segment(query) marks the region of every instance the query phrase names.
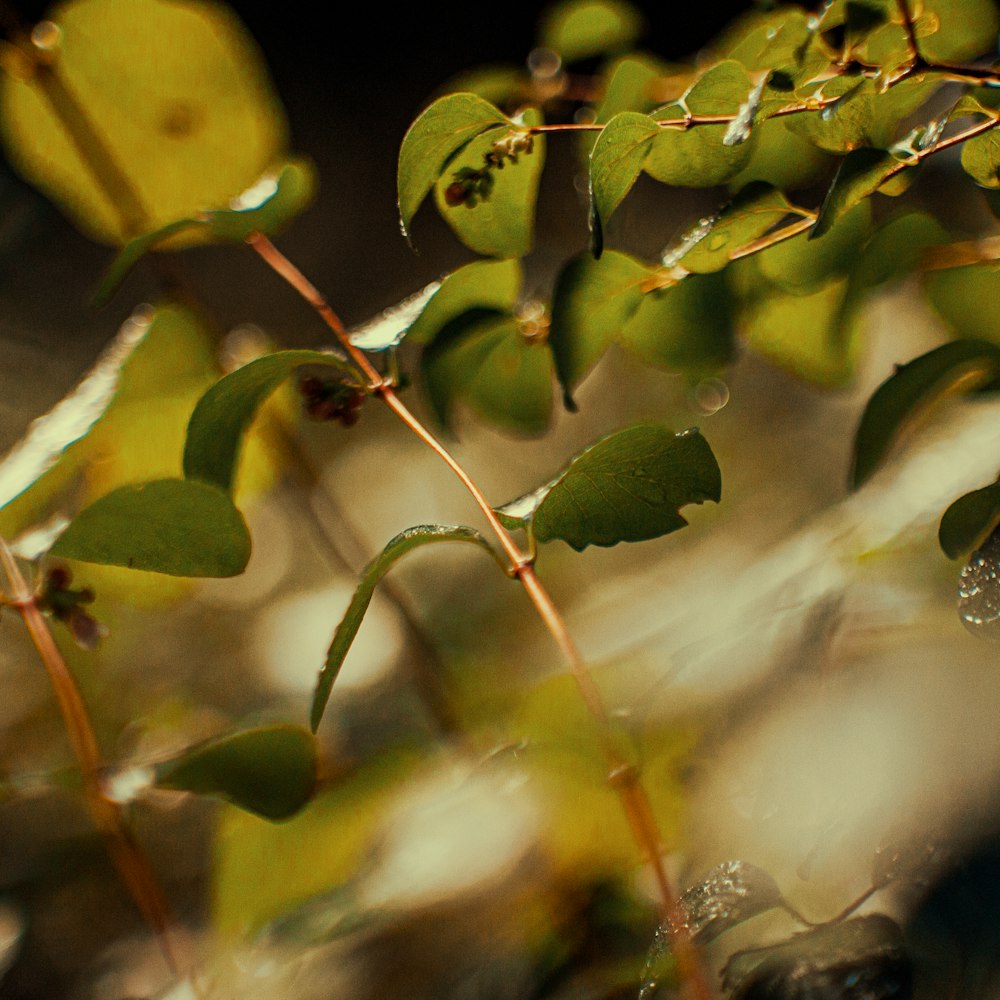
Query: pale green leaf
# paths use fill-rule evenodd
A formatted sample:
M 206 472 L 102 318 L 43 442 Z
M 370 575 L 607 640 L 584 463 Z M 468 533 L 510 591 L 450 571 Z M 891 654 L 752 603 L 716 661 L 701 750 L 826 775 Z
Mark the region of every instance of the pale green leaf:
M 54 68 L 23 79 L 5 74 L 0 85 L 0 120 L 5 148 L 16 169 L 60 205 L 83 232 L 104 243 L 119 244 L 208 208 L 223 206 L 257 180 L 282 155 L 286 140 L 285 119 L 255 44 L 229 9 L 223 5 L 163 0 L 74 0 L 56 7 L 49 15 L 60 31 Z
M 251 540 L 244 520 L 226 493 L 207 483 L 175 479 L 166 479 L 120 487 L 91 504 L 76 516 L 52 547 L 52 556 L 187 577 L 227 577 L 242 573 L 250 556 Z
M 462 148 L 477 136 L 508 123 L 508 119 L 493 105 L 472 93 L 459 93 L 445 96 L 434 102 L 411 125 L 404 138 L 400 149 L 397 180 L 399 213 L 404 233 L 408 233 L 414 215 L 448 164 Z
M 816 223 L 810 231 L 809 236 L 813 240 L 826 234 L 845 213 L 877 190 L 889 178 L 913 165 L 905 160 L 899 159 L 890 152 L 882 149 L 860 148 L 851 152 L 842 160 L 832 183 L 825 197 Z
M 564 64 L 626 49 L 634 43 L 643 30 L 643 17 L 633 5 L 622 0 L 564 0 L 550 10 L 540 26 L 539 44 L 560 54 Z
M 537 193 L 545 157 L 545 139 L 539 135 L 533 138 L 531 150 L 518 153 L 515 161 L 504 159 L 501 166 L 489 169 L 489 194 L 470 197 L 458 204 L 450 204 L 447 192 L 464 171 L 484 171 L 485 155 L 494 152 L 495 145 L 525 134 L 525 128 L 542 122 L 540 113 L 533 109 L 524 113 L 522 126 L 513 124 L 507 129 L 492 130 L 473 139 L 450 161 L 435 184 L 435 201 L 439 212 L 461 241 L 476 253 L 501 258 L 521 257 L 530 252 L 532 246 Z

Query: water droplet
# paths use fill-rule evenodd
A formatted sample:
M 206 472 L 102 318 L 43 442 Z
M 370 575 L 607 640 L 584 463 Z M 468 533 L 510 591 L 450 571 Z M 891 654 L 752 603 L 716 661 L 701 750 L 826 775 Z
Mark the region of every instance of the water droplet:
M 581 107 L 574 113 L 573 118 L 574 123 L 579 124 L 591 124 L 595 122 L 597 117 L 596 112 L 593 108 L 587 107 Z
M 730 396 L 730 392 L 727 384 L 718 378 L 712 377 L 700 380 L 692 391 L 692 398 L 694 406 L 703 414 L 710 415 L 718 411 L 728 403 Z
M 981 638 L 1000 640 L 1000 531 L 995 531 L 979 550 L 974 551 L 961 573 L 958 594 L 958 610 L 961 619 L 967 628 Z
M 823 121 L 831 121 L 834 117 L 836 113 L 837 105 L 836 103 L 829 105 L 821 110 L 820 116 Z
M 229 207 L 235 211 L 246 211 L 258 208 L 275 195 L 278 189 L 278 178 L 276 173 L 268 172 L 263 175 L 250 187 L 230 201 Z
M 139 795 L 153 786 L 155 782 L 155 773 L 152 768 L 144 767 L 133 767 L 111 772 L 105 775 L 103 782 L 104 793 L 108 799 L 121 805 L 125 805 L 135 800 Z
M 557 75 L 561 68 L 561 56 L 556 52 L 547 48 L 540 47 L 531 51 L 527 59 L 527 66 L 532 76 L 538 80 L 546 80 L 551 79 Z
M 36 24 L 31 33 L 31 41 L 34 46 L 44 52 L 52 52 L 59 47 L 62 35 L 62 30 L 57 24 L 49 20 L 44 20 Z

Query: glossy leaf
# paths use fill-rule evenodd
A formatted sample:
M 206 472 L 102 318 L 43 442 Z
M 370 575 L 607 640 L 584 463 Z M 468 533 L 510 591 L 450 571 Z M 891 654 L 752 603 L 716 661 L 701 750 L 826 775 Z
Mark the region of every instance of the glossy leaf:
M 244 520 L 226 493 L 209 484 L 176 479 L 165 479 L 117 488 L 80 512 L 59 537 L 49 553 L 53 556 L 186 577 L 227 577 L 242 573 L 250 556 L 251 540 Z
M 407 342 L 429 344 L 446 325 L 471 309 L 481 309 L 507 313 L 512 312 L 517 303 L 522 283 L 522 270 L 519 260 L 475 261 L 457 269 L 444 278 L 439 289 L 430 299 L 406 334 Z
M 900 367 L 875 391 L 865 408 L 855 438 L 850 485 L 855 490 L 872 476 L 904 429 L 929 405 L 950 392 L 1000 388 L 1000 347 L 981 341 L 962 340 L 945 344 Z
M 724 58 L 739 61 L 750 73 L 793 66 L 802 60 L 804 51 L 811 36 L 808 17 L 805 11 L 789 6 L 782 6 L 775 10 L 754 10 L 739 16 L 710 47 Z
M 958 497 L 945 511 L 940 522 L 938 536 L 940 547 L 949 558 L 957 558 L 982 544 L 1000 523 L 1000 481 Z
M 643 31 L 643 18 L 634 6 L 622 0 L 564 0 L 549 11 L 541 24 L 539 40 L 541 45 L 559 53 L 564 64 L 629 48 Z
M 879 913 L 823 925 L 800 933 L 776 945 L 739 952 L 732 956 L 723 971 L 723 989 L 732 990 L 731 1000 L 866 1000 L 910 997 L 912 989 L 912 967 L 899 926 L 890 918 Z
M 317 778 L 317 751 L 315 738 L 303 728 L 291 725 L 274 725 L 233 733 L 195 746 L 176 758 L 155 765 L 156 786 L 221 798 L 240 808 L 274 821 L 285 820 L 294 815 L 310 801 L 315 791 Z
M 877 190 L 887 179 L 912 165 L 885 150 L 868 148 L 860 148 L 849 153 L 841 162 L 833 182 L 824 199 L 817 222 L 810 231 L 810 238 L 818 238 L 827 233 L 846 212 Z
M 762 913 L 783 904 L 783 897 L 774 879 L 763 869 L 739 860 L 720 863 L 701 881 L 684 892 L 678 901 L 689 934 L 695 944 L 704 946 L 726 931 Z M 652 945 L 648 953 L 638 1000 L 650 1000 L 657 995 L 662 985 L 663 971 L 670 967 L 671 939 L 668 925 L 662 923 L 658 928 Z
M 300 367 L 310 365 L 336 368 L 354 378 L 354 369 L 344 361 L 331 353 L 306 350 L 293 350 L 267 355 L 257 359 L 227 375 L 206 392 L 197 405 L 189 422 L 184 455 L 184 474 L 189 479 L 210 483 L 230 493 L 234 486 L 243 439 L 259 408 L 271 393 Z
M 600 134 L 592 150 L 590 161 L 591 225 L 594 257 L 600 257 L 603 247 L 603 226 L 634 185 L 641 171 L 647 154 L 660 129 L 647 115 L 624 111 L 612 118 Z
M 663 128 L 651 147 L 644 162 L 644 170 L 661 183 L 689 187 L 709 187 L 723 183 L 737 173 L 749 161 L 753 143 L 747 142 L 727 146 L 722 143 L 728 128 L 727 124 L 708 124 L 689 129 Z M 734 60 L 727 60 L 710 68 L 689 89 L 678 102 L 665 106 L 653 114 L 653 120 L 662 121 L 684 118 L 686 114 L 702 116 L 736 115 L 748 96 L 753 85 L 744 67 Z
M 474 138 L 508 123 L 508 119 L 493 105 L 472 93 L 458 93 L 441 98 L 428 107 L 411 125 L 402 142 L 399 158 L 397 183 L 400 218 L 404 234 L 408 233 L 417 210 L 453 157 Z
M 762 183 L 754 183 L 741 191 L 707 224 L 699 228 L 699 238 L 687 251 L 676 257 L 675 261 L 689 271 L 703 274 L 721 270 L 729 263 L 732 254 L 772 229 L 788 215 L 792 207 L 782 192 Z
M 472 310 L 445 327 L 423 355 L 422 370 L 425 385 L 439 422 L 450 428 L 453 406 L 461 398 L 486 420 L 510 432 L 528 436 L 542 434 L 551 420 L 553 368 L 551 351 L 544 341 L 530 339 L 525 336 L 517 319 L 509 315 L 499 315 L 480 310 Z
M 440 176 L 435 186 L 435 201 L 439 212 L 461 241 L 472 250 L 482 255 L 506 258 L 525 256 L 532 248 L 537 193 L 545 157 L 545 139 L 539 135 L 533 138 L 531 151 L 519 152 L 516 161 L 505 159 L 501 166 L 490 170 L 490 190 L 487 196 L 471 198 L 454 205 L 450 202 L 447 192 L 463 170 L 479 171 L 483 169 L 485 155 L 494 151 L 494 144 L 524 134 L 524 128 L 513 124 L 509 130 L 491 131 L 474 138 L 460 150 Z M 541 115 L 535 110 L 529 110 L 523 115 L 524 127 L 541 123 Z
M 685 371 L 697 374 L 716 371 L 732 360 L 736 350 L 735 325 L 729 292 L 723 276 L 716 274 L 702 275 L 694 274 L 672 286 L 645 293 L 638 308 L 622 329 L 617 339 L 622 346 L 647 364 L 673 371 Z
M 499 559 L 486 539 L 474 529 L 462 526 L 422 525 L 407 529 L 392 539 L 378 556 L 367 565 L 361 575 L 361 580 L 349 606 L 335 632 L 319 677 L 311 708 L 311 724 L 313 732 L 317 730 L 326 708 L 333 685 L 362 622 L 379 582 L 398 560 L 412 551 L 425 545 L 441 542 L 463 542 L 475 544 Z
M 543 542 L 560 539 L 579 551 L 590 545 L 606 546 L 655 538 L 687 525 L 678 508 L 691 503 L 721 500 L 721 475 L 715 458 L 705 439 L 694 429 L 676 434 L 659 424 L 637 425 L 604 438 L 574 458 L 567 468 L 551 483 L 497 510 L 511 526 L 530 527 L 536 539 Z
M 54 75 L 38 73 L 26 79 L 4 74 L 0 96 L 0 122 L 7 154 L 20 172 L 55 201 L 82 231 L 101 242 L 119 244 L 210 207 L 224 205 L 256 181 L 282 153 L 286 140 L 285 120 L 254 42 L 231 12 L 221 5 L 163 0 L 75 0 L 57 7 L 50 16 L 60 29 Z M 91 169 L 100 144 L 118 167 Z M 79 120 L 81 107 L 90 125 L 70 134 L 65 121 Z
M 642 301 L 641 282 L 649 273 L 642 264 L 625 254 L 609 251 L 598 261 L 585 254 L 571 260 L 560 275 L 554 292 L 549 340 L 554 356 L 556 371 L 569 407 L 573 408 L 571 394 L 628 322 Z

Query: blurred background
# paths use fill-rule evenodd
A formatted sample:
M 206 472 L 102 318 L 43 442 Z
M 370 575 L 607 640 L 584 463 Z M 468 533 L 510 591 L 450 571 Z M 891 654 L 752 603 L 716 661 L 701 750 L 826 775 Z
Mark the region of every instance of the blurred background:
M 863 362 L 854 385 L 819 391 L 747 354 L 704 392 L 613 352 L 579 391 L 580 415 L 560 412 L 542 440 L 511 440 L 464 415 L 454 449 L 498 504 L 546 480 L 577 450 L 609 431 L 644 418 L 703 428 L 724 468 L 724 504 L 688 510 L 692 527 L 663 540 L 578 554 L 556 544 L 543 551 L 539 569 L 568 618 L 648 781 L 680 886 L 733 857 L 766 868 L 797 909 L 813 920 L 829 919 L 867 891 L 878 851 L 956 859 L 981 851 L 974 875 L 930 893 L 940 870 L 922 861 L 865 906 L 909 923 L 919 948 L 918 996 L 999 996 L 992 964 L 975 984 L 955 987 L 968 954 L 990 955 L 999 765 L 997 646 L 964 631 L 955 612 L 956 567 L 935 548 L 935 519 L 953 497 L 995 476 L 1000 439 L 997 403 L 959 401 L 856 497 L 846 495 L 851 439 L 863 402 L 892 369 L 948 333 L 911 285 L 892 285 L 865 313 Z M 323 725 L 324 793 L 300 818 L 278 826 L 202 800 L 161 793 L 136 797 L 131 816 L 203 971 L 198 995 L 172 987 L 151 939 L 116 880 L 72 788 L 71 766 L 48 686 L 12 615 L 0 618 L 0 751 L 5 801 L 0 814 L 0 995 L 23 1000 L 59 997 L 398 997 L 467 1000 L 634 997 L 656 926 L 652 888 L 637 862 L 577 697 L 518 590 L 479 555 L 443 549 L 403 564 L 370 611 Z M 119 571 L 77 568 L 79 580 L 99 591 L 95 612 L 112 632 L 98 656 L 68 648 L 109 760 L 123 772 L 234 725 L 305 717 L 317 668 L 361 567 L 399 530 L 420 522 L 480 523 L 456 483 L 386 415 L 367 408 L 354 431 L 307 423 L 283 397 L 252 444 L 244 496 L 256 550 L 245 577 L 188 586 Z M 456 74 L 481 64 L 524 62 L 542 7 L 414 5 L 401 15 L 364 7 L 339 28 L 318 25 L 313 4 L 233 4 L 262 49 L 289 118 L 293 149 L 316 161 L 321 184 L 317 202 L 278 242 L 353 326 L 472 258 L 429 209 L 417 218 L 414 255 L 398 232 L 395 161 L 403 133 L 431 95 Z M 85 305 L 112 255 L 76 232 L 57 210 L 4 166 L 0 175 L 0 455 L 75 385 L 140 304 L 158 294 L 152 275 L 139 270 L 100 313 Z M 265 344 L 317 346 L 327 341 L 319 320 L 249 252 L 198 247 L 179 264 L 230 352 Z M 550 142 L 527 292 L 545 298 L 559 264 L 588 243 L 575 149 Z M 669 4 L 645 4 L 648 48 L 669 60 L 691 54 L 747 5 L 706 4 L 679 17 Z M 718 192 L 660 192 L 648 187 L 630 212 L 651 257 L 718 201 Z M 92 481 L 128 473 L 126 456 L 152 431 L 141 399 L 120 412 Z M 800 925 L 778 911 L 738 928 L 707 950 L 713 976 L 736 948 L 784 939 Z M 143 363 L 163 376 L 199 321 L 178 309 Z M 953 211 L 989 229 L 973 198 Z M 983 913 L 974 935 L 962 924 L 968 912 Z

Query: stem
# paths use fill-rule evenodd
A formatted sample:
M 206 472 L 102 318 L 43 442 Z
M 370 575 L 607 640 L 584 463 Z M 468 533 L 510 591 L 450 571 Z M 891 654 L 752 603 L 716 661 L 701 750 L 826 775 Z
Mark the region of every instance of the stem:
M 0 559 L 10 587 L 10 603 L 20 614 L 49 677 L 82 779 L 86 803 L 94 825 L 104 838 L 110 857 L 142 915 L 155 932 L 168 965 L 175 976 L 180 979 L 182 966 L 171 932 L 173 920 L 163 892 L 125 823 L 120 806 L 106 797 L 101 778 L 103 764 L 98 744 L 83 699 L 32 592 L 28 586 L 6 541 L 0 537 Z
M 608 769 L 608 781 L 617 794 L 635 841 L 652 868 L 657 885 L 662 920 L 669 930 L 681 977 L 693 1000 L 711 1000 L 712 993 L 689 932 L 674 889 L 661 857 L 661 840 L 649 798 L 641 784 L 637 770 L 625 760 L 614 744 L 611 724 L 604 702 L 563 618 L 535 573 L 532 557 L 523 552 L 499 520 L 480 489 L 463 467 L 402 402 L 391 384 L 385 381 L 364 354 L 352 344 L 343 323 L 314 285 L 263 235 L 255 232 L 246 242 L 315 309 L 371 384 L 370 388 L 416 436 L 437 454 L 461 481 L 487 520 L 510 563 L 512 575 L 520 581 L 545 626 L 555 640 L 598 730 Z

